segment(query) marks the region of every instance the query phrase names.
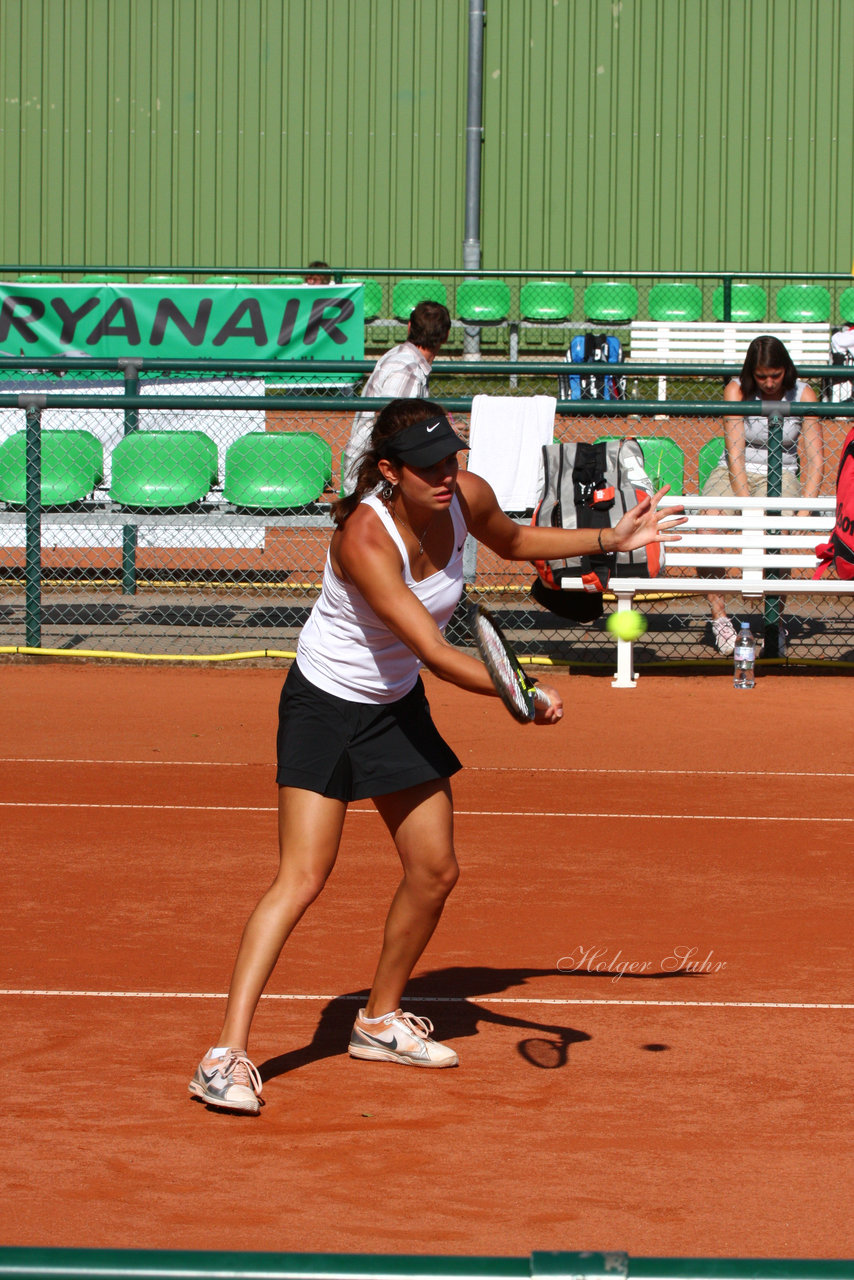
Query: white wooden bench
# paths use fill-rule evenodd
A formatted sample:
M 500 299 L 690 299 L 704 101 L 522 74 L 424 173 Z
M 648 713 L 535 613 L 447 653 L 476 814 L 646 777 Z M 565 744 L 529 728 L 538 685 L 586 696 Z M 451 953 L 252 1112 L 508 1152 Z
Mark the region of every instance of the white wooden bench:
M 814 546 L 826 540 L 834 524 L 835 498 L 729 498 L 668 495 L 664 505 L 684 506 L 689 522 L 680 528 L 681 542 L 666 544 L 665 573 L 653 579 L 611 577 L 608 591 L 615 598 L 617 612 L 632 609 L 647 596 L 739 593 L 748 599 L 799 594 L 854 596 L 854 580 L 840 581 L 828 576 L 814 582 L 810 576 L 817 566 Z M 631 641 L 617 640 L 617 670 L 612 685 L 617 688 L 635 687 L 634 646 Z M 709 576 L 710 569 L 725 570 L 725 577 Z M 580 584 L 564 583 L 564 589 L 580 589 Z M 802 517 L 794 513 L 807 509 L 811 514 Z M 789 577 L 794 570 L 802 576 Z
M 630 327 L 630 348 L 626 363 L 708 363 L 741 364 L 749 344 L 754 338 L 767 334 L 778 337 L 786 346 L 796 366 L 830 363 L 830 325 L 825 323 L 793 323 L 679 322 L 634 321 Z M 666 377 L 659 377 L 658 399 L 666 399 Z

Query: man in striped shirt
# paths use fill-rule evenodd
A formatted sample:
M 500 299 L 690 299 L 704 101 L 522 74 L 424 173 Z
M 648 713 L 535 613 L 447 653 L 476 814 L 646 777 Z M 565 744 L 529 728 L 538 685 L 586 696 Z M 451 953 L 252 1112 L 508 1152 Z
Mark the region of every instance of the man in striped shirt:
M 427 398 L 429 373 L 434 359 L 449 335 L 451 322 L 448 309 L 440 303 L 424 300 L 414 308 L 410 315 L 406 341 L 392 348 L 378 360 L 361 393 L 363 397 L 414 398 Z M 346 452 L 347 461 L 343 477 L 342 492 L 345 496 L 354 490 L 361 458 L 370 441 L 375 415 L 374 411 L 362 411 L 355 417 Z

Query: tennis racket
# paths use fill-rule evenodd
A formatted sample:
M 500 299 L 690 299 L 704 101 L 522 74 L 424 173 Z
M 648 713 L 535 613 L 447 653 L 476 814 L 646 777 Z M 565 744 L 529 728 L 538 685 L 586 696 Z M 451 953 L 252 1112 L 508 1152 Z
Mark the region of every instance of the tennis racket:
M 474 612 L 472 625 L 476 643 L 481 657 L 504 704 L 518 722 L 527 723 L 534 719 L 536 706 L 549 706 L 549 700 L 525 674 L 507 642 L 495 618 L 486 606 L 479 604 Z

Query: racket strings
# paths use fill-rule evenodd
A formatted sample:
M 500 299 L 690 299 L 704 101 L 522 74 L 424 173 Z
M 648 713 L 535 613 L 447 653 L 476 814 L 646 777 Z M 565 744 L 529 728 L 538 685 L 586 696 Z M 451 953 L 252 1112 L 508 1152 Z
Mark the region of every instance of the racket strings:
M 479 635 L 482 642 L 484 655 L 496 676 L 520 712 L 527 713 L 528 705 L 521 677 L 509 657 L 501 641 L 487 620 L 479 617 L 477 621 Z

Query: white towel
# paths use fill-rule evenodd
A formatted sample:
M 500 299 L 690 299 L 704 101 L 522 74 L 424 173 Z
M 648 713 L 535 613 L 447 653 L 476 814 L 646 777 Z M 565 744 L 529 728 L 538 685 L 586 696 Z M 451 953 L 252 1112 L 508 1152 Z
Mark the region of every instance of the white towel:
M 520 512 L 533 508 L 538 501 L 542 482 L 542 446 L 553 443 L 556 399 L 550 396 L 518 397 L 501 397 L 478 395 L 473 398 L 470 427 L 470 449 L 468 469 L 485 478 L 494 490 L 502 510 Z

